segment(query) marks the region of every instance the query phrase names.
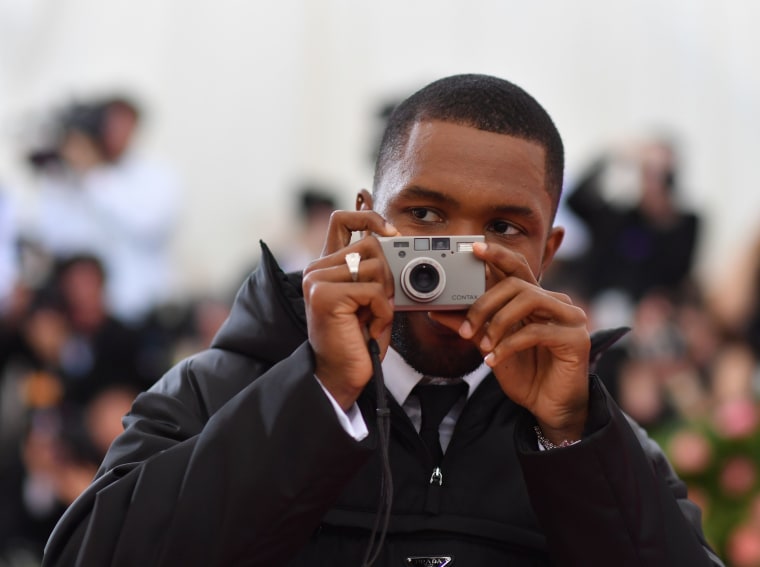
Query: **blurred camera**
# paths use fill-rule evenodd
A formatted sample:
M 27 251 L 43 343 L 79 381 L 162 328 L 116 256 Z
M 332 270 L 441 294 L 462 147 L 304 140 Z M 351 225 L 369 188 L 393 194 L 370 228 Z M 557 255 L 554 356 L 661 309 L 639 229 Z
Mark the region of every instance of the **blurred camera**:
M 395 309 L 399 311 L 422 310 L 448 310 L 465 309 L 485 292 L 485 264 L 473 255 L 473 243 L 485 241 L 482 235 L 452 236 L 377 237 L 394 276 L 395 290 Z
M 98 147 L 102 146 L 105 121 L 106 106 L 102 103 L 73 103 L 54 115 L 53 120 L 48 120 L 45 130 L 38 135 L 41 139 L 27 154 L 26 158 L 28 163 L 36 170 L 44 170 L 62 165 L 61 146 L 68 135 L 74 132 L 78 132 L 90 138 Z

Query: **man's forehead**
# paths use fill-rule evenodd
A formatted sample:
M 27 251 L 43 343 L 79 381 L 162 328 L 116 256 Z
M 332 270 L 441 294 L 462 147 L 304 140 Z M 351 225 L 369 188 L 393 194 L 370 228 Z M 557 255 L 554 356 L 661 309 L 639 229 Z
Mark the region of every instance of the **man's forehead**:
M 418 121 L 411 126 L 404 145 L 386 164 L 385 173 L 390 172 L 412 174 L 418 167 L 433 166 L 445 170 L 450 167 L 455 169 L 485 167 L 493 168 L 511 164 L 520 164 L 533 169 L 536 175 L 544 178 L 546 173 L 546 155 L 545 148 L 536 142 L 512 135 L 486 131 L 464 124 L 439 121 Z
M 378 205 L 382 205 L 389 192 L 397 192 L 404 184 L 417 177 L 433 175 L 438 177 L 467 178 L 475 181 L 488 178 L 506 183 L 512 182 L 526 184 L 546 190 L 546 149 L 539 143 L 516 136 L 482 130 L 467 124 L 435 120 L 420 120 L 410 126 L 404 145 L 387 161 L 376 186 L 375 197 Z
M 503 159 L 510 159 L 516 153 L 520 154 L 519 158 L 534 162 L 545 174 L 546 158 L 546 149 L 538 142 L 514 135 L 483 130 L 467 124 L 455 122 L 435 120 L 422 120 L 412 123 L 403 142 L 387 163 L 385 169 L 392 167 L 408 167 L 412 162 L 426 157 L 450 154 L 459 155 L 469 150 L 468 158 L 476 158 L 495 147 L 504 150 Z

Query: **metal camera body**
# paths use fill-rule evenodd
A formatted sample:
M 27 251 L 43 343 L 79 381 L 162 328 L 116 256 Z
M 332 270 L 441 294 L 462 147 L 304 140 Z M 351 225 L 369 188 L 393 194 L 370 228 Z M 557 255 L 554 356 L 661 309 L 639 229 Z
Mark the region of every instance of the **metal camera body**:
M 460 236 L 421 236 L 377 237 L 394 277 L 395 290 L 394 295 L 395 309 L 400 311 L 426 310 L 450 310 L 465 309 L 485 292 L 485 264 L 473 255 L 472 243 L 485 241 L 483 235 L 464 235 Z

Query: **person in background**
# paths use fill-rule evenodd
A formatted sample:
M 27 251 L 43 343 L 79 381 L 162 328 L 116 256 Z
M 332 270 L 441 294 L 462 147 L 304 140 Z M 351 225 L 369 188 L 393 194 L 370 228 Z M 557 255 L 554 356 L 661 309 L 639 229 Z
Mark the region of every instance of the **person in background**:
M 51 148 L 34 152 L 29 159 L 40 174 L 37 212 L 31 238 L 56 259 L 80 253 L 90 253 L 102 259 L 109 274 L 107 297 L 109 308 L 115 316 L 126 322 L 137 325 L 170 296 L 172 288 L 171 244 L 179 209 L 179 186 L 177 177 L 170 168 L 135 149 L 135 135 L 140 122 L 140 111 L 137 105 L 124 97 L 113 97 L 88 103 L 73 105 L 62 113 L 58 133 Z
M 137 333 L 108 315 L 103 302 L 104 273 L 100 262 L 94 257 L 78 256 L 58 265 L 51 281 L 35 291 L 18 320 L 5 319 L 0 336 L 0 500 L 3 504 L 0 514 L 0 565 L 39 565 L 45 541 L 64 510 L 90 482 L 111 441 L 121 429 L 121 419 L 139 391 L 149 385 L 138 376 Z
M 282 268 L 287 272 L 303 270 L 309 262 L 319 257 L 331 214 L 337 209 L 337 201 L 330 190 L 311 184 L 306 184 L 297 192 L 297 209 L 299 224 L 291 241 L 281 254 L 282 260 Z
M 55 268 L 53 284 L 63 303 L 71 332 L 64 354 L 63 362 L 66 370 L 65 399 L 80 404 L 85 404 L 102 390 L 113 385 L 123 385 L 139 391 L 149 387 L 160 368 L 153 366 L 151 360 L 142 355 L 141 332 L 123 323 L 110 313 L 106 302 L 107 276 L 104 267 L 97 257 L 87 255 L 77 255 L 61 261 Z
M 657 139 L 643 143 L 635 153 L 632 161 L 637 169 L 638 193 L 631 204 L 618 204 L 607 197 L 604 188 L 607 172 L 614 159 L 608 156 L 597 160 L 573 187 L 569 188 L 566 204 L 588 229 L 590 238 L 586 254 L 574 268 L 583 274 L 585 292 L 591 301 L 608 291 L 620 292 L 629 302 L 635 302 L 652 290 L 675 294 L 689 282 L 699 234 L 699 217 L 694 213 L 684 209 L 679 202 L 676 152 L 671 143 Z
M 112 386 L 101 390 L 82 408 L 65 404 L 43 408 L 30 408 L 26 432 L 20 440 L 16 453 L 5 458 L 0 469 L 0 497 L 3 503 L 0 513 L 0 565 L 21 566 L 39 565 L 42 559 L 43 549 L 50 532 L 64 511 L 90 483 L 108 447 L 121 430 L 121 418 L 128 410 L 137 392 L 125 386 Z

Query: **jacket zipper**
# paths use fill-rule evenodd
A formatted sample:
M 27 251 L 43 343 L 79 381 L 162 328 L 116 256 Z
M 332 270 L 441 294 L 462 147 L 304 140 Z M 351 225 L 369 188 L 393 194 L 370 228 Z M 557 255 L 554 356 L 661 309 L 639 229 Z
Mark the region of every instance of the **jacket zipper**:
M 438 514 L 440 510 L 440 502 L 444 478 L 440 466 L 436 466 L 433 470 L 429 481 L 425 506 L 425 511 L 430 514 Z
M 443 477 L 441 468 L 437 465 L 433 470 L 429 483 L 432 485 L 438 484 L 436 485 L 440 487 L 443 485 Z

